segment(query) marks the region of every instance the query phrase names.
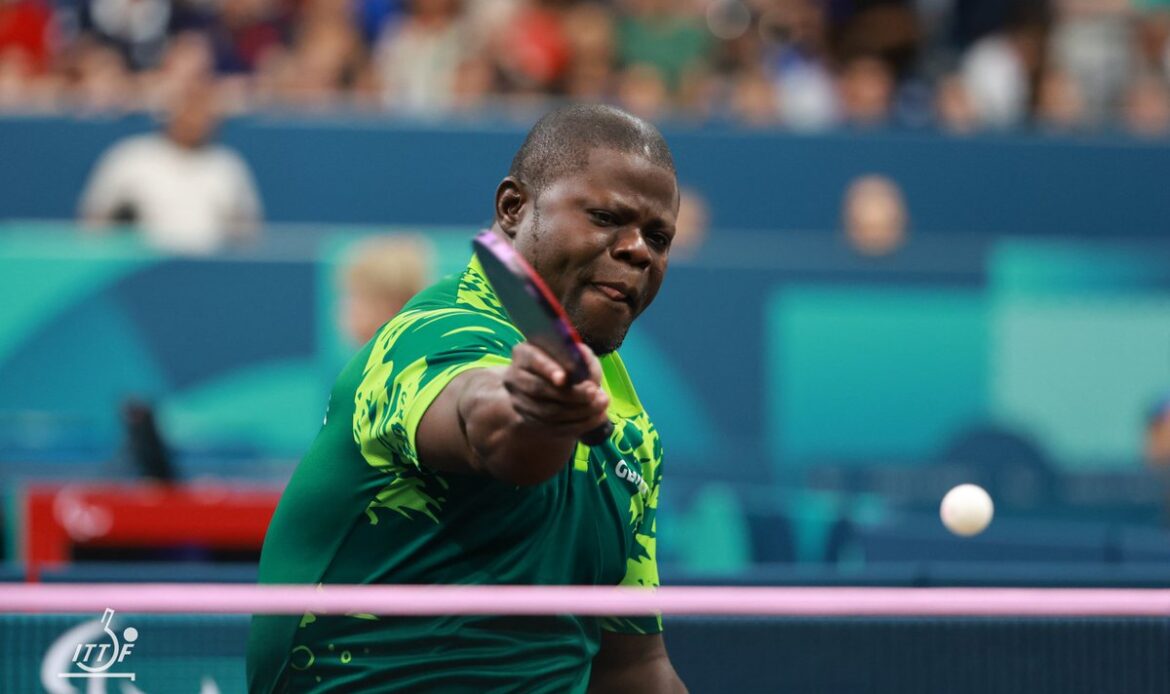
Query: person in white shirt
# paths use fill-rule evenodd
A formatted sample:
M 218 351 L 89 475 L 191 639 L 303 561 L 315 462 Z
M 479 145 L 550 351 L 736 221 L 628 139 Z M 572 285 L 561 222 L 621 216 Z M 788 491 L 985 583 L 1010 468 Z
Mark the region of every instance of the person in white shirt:
M 262 216 L 261 204 L 251 172 L 241 156 L 228 147 L 211 142 L 220 118 L 212 85 L 200 82 L 180 90 L 169 106 L 164 126 L 159 133 L 130 137 L 112 146 L 98 161 L 82 195 L 80 213 L 88 228 L 98 229 L 115 224 L 132 224 L 140 229 L 148 243 L 163 250 L 185 254 L 210 254 L 232 242 L 256 236 Z

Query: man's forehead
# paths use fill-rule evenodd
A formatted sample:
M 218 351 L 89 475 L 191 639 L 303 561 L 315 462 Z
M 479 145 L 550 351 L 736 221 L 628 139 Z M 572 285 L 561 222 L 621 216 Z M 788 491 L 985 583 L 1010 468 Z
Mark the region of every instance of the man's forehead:
M 582 159 L 581 164 L 561 177 L 576 185 L 586 184 L 613 190 L 623 189 L 630 185 L 643 186 L 650 183 L 649 179 L 657 172 L 670 179 L 673 195 L 677 197 L 677 179 L 674 171 L 640 149 L 635 151 L 620 150 L 598 146 L 590 149 Z
M 647 142 L 634 148 L 621 148 L 600 144 L 588 147 L 584 152 L 582 159 L 588 166 L 592 166 L 616 162 L 635 162 L 642 163 L 656 167 L 673 174 L 672 168 L 656 158 L 651 144 Z

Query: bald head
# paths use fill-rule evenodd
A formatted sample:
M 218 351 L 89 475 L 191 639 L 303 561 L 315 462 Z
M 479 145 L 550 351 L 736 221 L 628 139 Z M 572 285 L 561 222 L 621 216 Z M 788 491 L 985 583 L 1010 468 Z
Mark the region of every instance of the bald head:
M 513 160 L 509 174 L 538 195 L 551 183 L 561 177 L 584 169 L 588 164 L 590 151 L 599 148 L 640 155 L 673 174 L 675 170 L 671 153 L 663 137 L 654 126 L 617 108 L 601 105 L 576 104 L 560 108 L 545 115 L 534 125 Z

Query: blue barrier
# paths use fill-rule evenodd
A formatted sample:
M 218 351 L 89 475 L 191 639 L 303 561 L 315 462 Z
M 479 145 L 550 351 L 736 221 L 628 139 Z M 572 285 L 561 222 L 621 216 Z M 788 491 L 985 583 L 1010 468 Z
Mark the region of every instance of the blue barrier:
M 992 135 L 960 139 L 931 133 L 831 133 L 810 135 L 717 128 L 701 129 L 666 128 L 682 181 L 707 195 L 717 229 L 837 229 L 843 192 L 854 177 L 876 171 L 896 178 L 904 188 L 913 225 L 920 230 L 1032 235 L 1157 236 L 1170 216 L 1170 199 L 1164 193 L 1164 172 L 1170 168 L 1170 142 L 1136 141 L 1120 137 L 1072 138 Z M 522 139 L 528 123 L 474 122 L 410 122 L 376 118 L 317 118 L 262 114 L 226 123 L 221 135 L 252 163 L 270 220 L 281 222 L 432 225 L 481 225 L 491 216 L 491 195 Z M 8 218 L 70 218 L 75 214 L 78 196 L 90 169 L 103 150 L 120 137 L 153 129 L 152 121 L 140 115 L 123 118 L 2 117 L 0 125 L 5 165 L 0 171 L 0 208 Z

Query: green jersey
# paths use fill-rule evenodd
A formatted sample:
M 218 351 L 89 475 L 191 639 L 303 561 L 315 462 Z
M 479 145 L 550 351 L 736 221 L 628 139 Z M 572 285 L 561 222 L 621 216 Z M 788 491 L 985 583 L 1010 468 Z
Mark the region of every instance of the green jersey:
M 663 456 L 659 438 L 637 397 L 620 357 L 615 352 L 600 358 L 614 434 L 602 447 L 579 446 L 561 471 L 543 484 L 521 487 L 481 476 L 440 474 L 419 463 L 415 438 L 419 420 L 449 381 L 467 370 L 508 364 L 512 348 L 522 341 L 474 260 L 462 274 L 445 279 L 417 296 L 346 367 L 334 385 L 323 428 L 291 478 L 272 520 L 259 562 L 261 583 L 338 584 L 517 584 L 658 586 L 654 525 Z M 294 616 L 255 616 L 247 652 L 251 692 L 452 691 L 584 691 L 603 629 L 628 633 L 658 633 L 662 622 L 656 618 L 459 616 L 401 618 L 358 614 L 331 617 L 309 614 Z

